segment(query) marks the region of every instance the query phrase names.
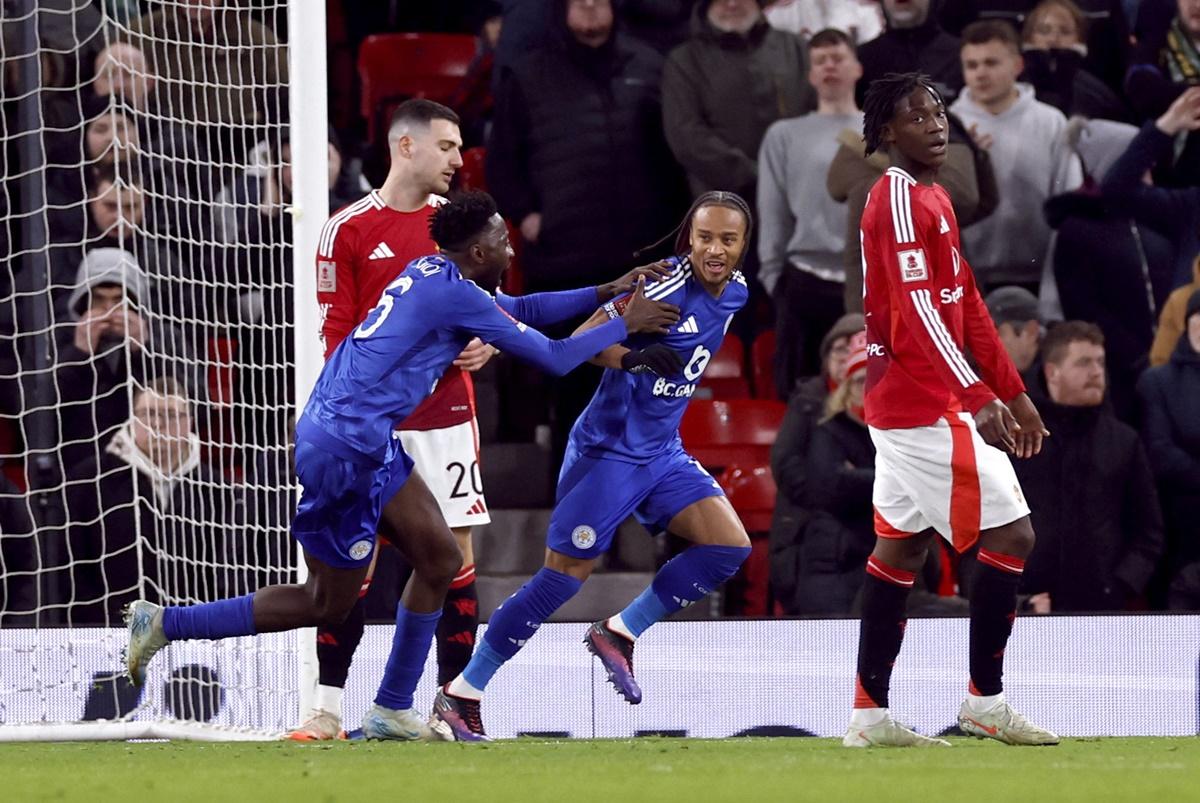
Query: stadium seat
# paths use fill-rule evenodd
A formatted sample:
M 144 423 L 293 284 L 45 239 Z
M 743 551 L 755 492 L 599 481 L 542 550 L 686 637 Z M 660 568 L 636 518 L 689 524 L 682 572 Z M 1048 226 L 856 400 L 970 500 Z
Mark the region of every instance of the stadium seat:
M 738 464 L 732 464 L 717 478 L 747 531 L 751 533 L 769 532 L 776 500 L 777 489 L 769 465 L 764 464 L 749 467 Z
M 462 154 L 463 166 L 457 171 L 459 189 L 463 191 L 488 191 L 485 169 L 486 148 L 480 146 L 467 149 Z
M 746 616 L 767 616 L 770 612 L 770 565 L 769 534 L 777 490 L 769 465 L 744 466 L 735 464 L 727 467 L 718 480 L 751 538 L 751 552 L 726 591 L 729 598 L 728 613 Z
M 708 470 L 718 472 L 731 465 L 768 465 L 770 448 L 776 437 L 786 409 L 784 404 L 777 401 L 744 399 L 724 400 L 708 400 L 694 399 L 689 405 L 682 419 L 680 432 L 684 447 Z
M 776 333 L 774 329 L 769 329 L 756 336 L 751 349 L 751 369 L 754 393 L 754 399 L 777 400 L 778 396 L 774 376 L 774 361 L 776 349 Z
M 727 334 L 718 352 L 714 355 L 706 368 L 695 398 L 700 399 L 708 398 L 722 400 L 751 398 L 750 387 L 746 375 L 744 360 L 745 351 L 741 340 L 736 335 Z
M 359 48 L 358 71 L 362 87 L 360 112 L 368 124 L 368 140 L 376 143 L 379 132 L 378 122 L 387 105 L 411 97 L 418 97 L 445 102 L 458 86 L 475 56 L 477 47 L 475 37 L 464 34 L 418 33 L 395 33 L 368 36 Z

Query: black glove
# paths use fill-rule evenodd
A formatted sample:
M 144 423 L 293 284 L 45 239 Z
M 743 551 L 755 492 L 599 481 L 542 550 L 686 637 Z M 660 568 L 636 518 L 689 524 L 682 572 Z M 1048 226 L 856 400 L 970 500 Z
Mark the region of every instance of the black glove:
M 641 350 L 632 350 L 623 355 L 621 359 L 621 369 L 634 373 L 649 371 L 661 377 L 668 377 L 677 375 L 682 371 L 684 364 L 678 353 L 661 343 L 655 343 Z

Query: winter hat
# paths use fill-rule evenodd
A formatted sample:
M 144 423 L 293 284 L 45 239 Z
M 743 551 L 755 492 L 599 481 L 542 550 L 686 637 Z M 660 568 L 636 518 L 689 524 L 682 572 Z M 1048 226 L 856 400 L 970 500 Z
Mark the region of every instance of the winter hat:
M 819 352 L 822 365 L 825 361 L 835 341 L 844 337 L 850 337 L 865 330 L 865 317 L 860 313 L 848 313 L 839 318 L 821 341 Z
M 91 289 L 101 285 L 113 285 L 122 287 L 126 295 L 136 303 L 143 302 L 148 295 L 148 279 L 133 254 L 118 248 L 99 248 L 87 252 L 79 266 L 75 286 L 69 299 L 69 308 L 72 315 L 77 319 L 83 315 Z
M 1019 286 L 1007 286 L 998 288 L 987 295 L 985 302 L 995 326 L 999 327 L 1002 323 L 1023 324 L 1032 320 L 1040 320 L 1038 298 L 1031 292 Z
M 867 341 L 865 332 L 858 332 L 851 337 L 850 344 L 851 351 L 848 359 L 846 371 L 846 379 L 848 380 L 860 371 L 865 371 L 867 367 Z

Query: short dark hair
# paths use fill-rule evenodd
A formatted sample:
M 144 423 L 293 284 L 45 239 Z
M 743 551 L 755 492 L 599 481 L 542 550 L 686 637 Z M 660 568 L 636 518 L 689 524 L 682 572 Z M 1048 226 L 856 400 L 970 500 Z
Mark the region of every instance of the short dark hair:
M 1042 344 L 1042 358 L 1044 363 L 1060 364 L 1065 357 L 1066 352 L 1071 344 L 1077 342 L 1085 342 L 1104 347 L 1105 340 L 1102 330 L 1094 323 L 1082 321 L 1064 321 L 1053 326 L 1047 333 Z
M 429 228 L 432 239 L 444 250 L 457 251 L 473 243 L 486 227 L 498 210 L 494 199 L 486 192 L 477 191 L 462 194 L 437 209 L 430 219 Z
M 983 19 L 972 23 L 963 30 L 961 41 L 962 46 L 971 45 L 980 45 L 995 41 L 998 41 L 1009 46 L 1016 53 L 1020 53 L 1020 42 L 1015 28 L 1007 22 L 996 19 Z
M 87 169 L 85 177 L 85 185 L 90 195 L 94 197 L 102 184 L 109 183 L 116 185 L 118 181 L 118 166 L 116 162 L 108 163 L 101 162 L 93 165 Z M 121 169 L 119 176 L 122 183 L 126 186 L 133 186 L 140 190 L 143 186 L 141 171 L 137 162 L 124 162 L 120 164 Z
M 1066 12 L 1072 19 L 1076 27 L 1076 32 L 1080 42 L 1087 43 L 1088 20 L 1081 9 L 1071 0 L 1042 0 L 1026 17 L 1021 34 L 1022 41 L 1027 42 L 1031 39 L 1036 24 L 1040 17 L 1052 8 L 1059 8 Z
M 865 154 L 869 156 L 882 146 L 883 127 L 894 117 L 897 103 L 921 87 L 925 88 L 940 105 L 945 106 L 945 101 L 928 76 L 920 72 L 890 73 L 871 82 L 863 103 Z
M 428 125 L 434 120 L 441 119 L 446 120 L 456 125 L 460 125 L 460 118 L 453 110 L 442 104 L 424 98 L 415 98 L 404 101 L 396 108 L 391 117 L 388 128 L 390 141 L 390 132 L 399 124 L 417 124 Z
M 845 31 L 835 28 L 826 28 L 815 33 L 809 41 L 807 47 L 808 53 L 817 48 L 844 45 L 856 54 L 857 50 L 855 42 Z

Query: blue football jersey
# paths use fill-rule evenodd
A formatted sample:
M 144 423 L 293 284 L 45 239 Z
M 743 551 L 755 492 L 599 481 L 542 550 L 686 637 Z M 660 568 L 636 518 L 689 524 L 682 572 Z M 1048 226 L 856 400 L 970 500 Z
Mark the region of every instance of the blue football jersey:
M 668 276 L 646 287 L 646 297 L 677 305 L 681 309 L 679 322 L 665 335 L 634 335 L 623 344 L 635 351 L 655 342 L 662 342 L 679 354 L 685 366 L 680 376 L 660 377 L 648 371 L 636 374 L 621 370 L 606 369 L 597 391 L 573 428 L 570 437 L 572 445 L 586 455 L 602 455 L 630 462 L 647 462 L 680 445 L 678 430 L 684 411 L 713 355 L 719 348 L 735 313 L 744 306 L 748 298 L 748 286 L 740 270 L 735 272 L 719 298 L 715 298 L 694 278 L 689 258 L 671 258 L 675 268 Z M 617 314 L 614 303 L 605 306 L 611 318 Z
M 393 425 L 407 417 L 433 389 L 439 377 L 473 337 L 555 373 L 565 372 L 627 336 L 624 321 L 610 321 L 599 328 L 566 340 L 552 341 L 512 316 L 524 314 L 536 325 L 537 297 L 497 297 L 462 277 L 457 266 L 447 258 L 435 255 L 415 259 L 387 288 L 374 308 L 327 360 L 302 415 L 351 450 L 381 462 L 387 458 Z M 554 295 L 571 298 L 575 311 L 596 307 L 594 289 Z

